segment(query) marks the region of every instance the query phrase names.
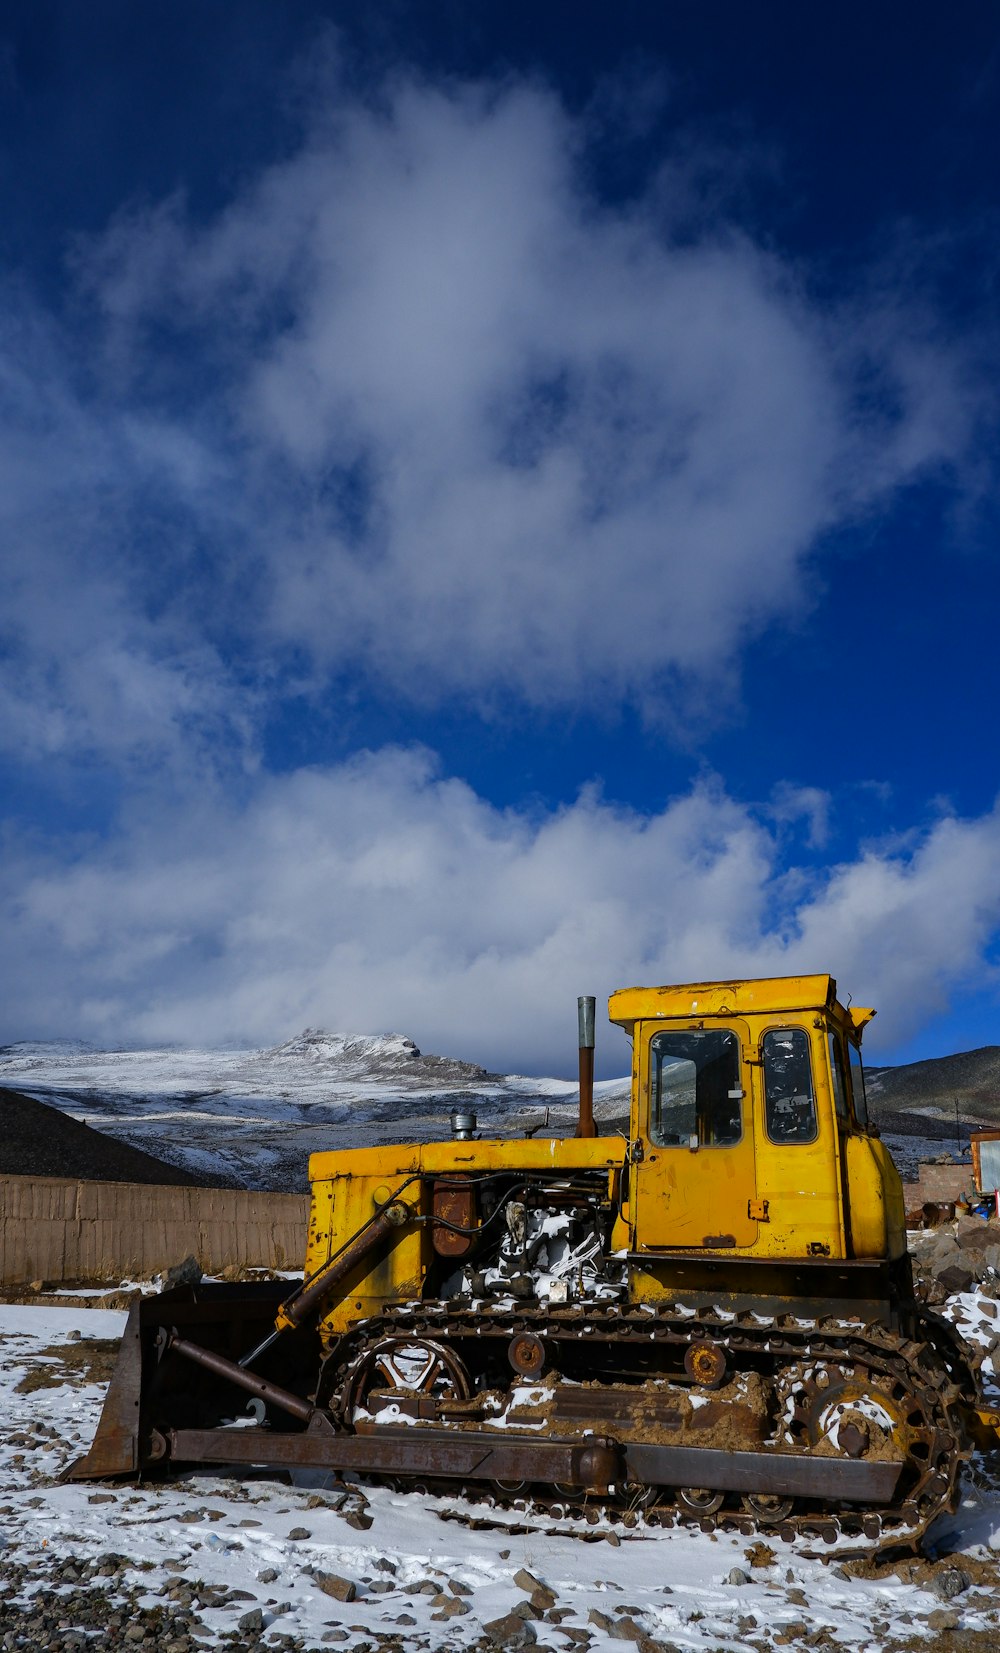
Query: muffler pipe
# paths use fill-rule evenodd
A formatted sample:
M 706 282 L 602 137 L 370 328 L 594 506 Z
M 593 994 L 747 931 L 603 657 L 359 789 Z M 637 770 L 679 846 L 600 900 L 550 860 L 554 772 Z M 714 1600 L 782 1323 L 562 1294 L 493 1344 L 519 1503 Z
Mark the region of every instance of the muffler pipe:
M 593 1095 L 596 999 L 592 996 L 579 996 L 578 1001 L 579 1062 L 579 1115 L 576 1136 L 580 1138 L 595 1137 L 597 1133 L 593 1111 Z

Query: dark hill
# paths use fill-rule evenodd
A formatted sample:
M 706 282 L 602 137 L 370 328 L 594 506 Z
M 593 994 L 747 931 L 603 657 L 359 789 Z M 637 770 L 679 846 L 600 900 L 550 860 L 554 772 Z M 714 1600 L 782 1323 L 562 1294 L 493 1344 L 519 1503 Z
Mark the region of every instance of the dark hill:
M 890 1111 L 928 1109 L 953 1118 L 956 1108 L 963 1119 L 1000 1122 L 1000 1046 L 988 1046 L 972 1051 L 895 1067 L 871 1068 L 866 1071 L 866 1089 L 876 1117 Z
M 222 1178 L 198 1177 L 82 1124 L 57 1109 L 9 1089 L 0 1087 L 0 1174 L 193 1187 L 221 1187 L 234 1185 Z

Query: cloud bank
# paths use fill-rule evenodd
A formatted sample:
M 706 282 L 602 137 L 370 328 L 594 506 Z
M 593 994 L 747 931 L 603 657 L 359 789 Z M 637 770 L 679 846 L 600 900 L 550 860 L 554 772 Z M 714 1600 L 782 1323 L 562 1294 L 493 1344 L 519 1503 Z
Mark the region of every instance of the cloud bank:
M 76 247 L 73 297 L 60 323 L 16 299 L 0 349 L 0 436 L 9 456 L 8 533 L 14 573 L 4 612 L 17 667 L 9 739 L 144 751 L 197 735 L 200 712 L 233 737 L 255 719 L 254 685 L 326 694 L 349 678 L 399 702 L 585 709 L 629 702 L 657 718 L 685 692 L 711 707 L 732 692 L 744 644 L 816 600 L 823 541 L 926 477 L 957 476 L 970 460 L 983 399 L 965 351 L 909 299 L 861 296 L 820 303 L 798 269 L 722 214 L 692 215 L 698 157 L 667 163 L 639 197 L 609 205 L 588 181 L 588 128 L 542 86 L 516 83 L 436 86 L 400 74 L 364 98 L 332 74 L 307 115 L 296 150 L 240 187 L 224 210 L 196 220 L 180 197 L 124 210 L 103 236 Z
M 344 1031 L 403 1031 L 425 1048 L 477 1059 L 496 1069 L 565 1070 L 574 1061 L 575 996 L 625 985 L 830 969 L 855 1001 L 880 1007 L 867 1045 L 889 1049 L 944 1007 L 951 988 L 993 977 L 985 956 L 1000 913 L 1000 813 L 965 821 L 946 816 L 907 841 L 878 845 L 822 874 L 789 864 L 784 829 L 707 782 L 648 817 L 612 806 L 591 790 L 553 816 L 496 810 L 463 783 L 441 775 L 427 752 L 395 750 L 363 755 L 342 766 L 263 780 L 243 806 L 206 791 L 135 814 L 128 833 L 67 865 L 32 846 L 7 854 L 0 897 L 5 954 L 18 962 L 4 996 L 0 1025 L 9 1039 L 59 1029 L 107 1041 L 274 1042 L 310 1023 Z M 620 1068 L 625 1055 L 619 1034 L 602 1035 L 604 1070 Z
M 400 73 L 363 95 L 332 71 L 305 113 L 299 143 L 206 217 L 176 199 L 127 205 L 102 236 L 79 243 L 59 314 L 9 278 L 0 328 L 0 752 L 46 784 L 69 768 L 117 800 L 105 837 L 47 837 L 10 812 L 0 907 L 10 970 L 1 1005 L 5 1037 L 73 1031 L 104 1040 L 277 1039 L 308 1022 L 362 1030 L 390 1027 L 494 1065 L 560 1065 L 572 1036 L 573 997 L 630 982 L 831 967 L 858 999 L 880 1002 L 885 1036 L 902 1037 L 982 964 L 997 914 L 996 820 L 942 820 L 901 846 L 875 847 L 817 874 L 813 853 L 788 866 L 789 830 L 803 819 L 813 851 L 826 842 L 830 799 L 773 774 L 769 805 L 758 812 L 708 784 L 645 816 L 586 793 L 555 814 L 497 810 L 419 750 L 392 749 L 290 774 L 267 774 L 265 725 L 311 703 L 333 717 L 354 691 L 421 713 L 443 703 L 493 716 L 638 708 L 652 720 L 732 695 L 745 645 L 816 601 L 828 540 L 929 478 L 959 483 L 975 465 L 984 397 L 965 348 L 910 297 L 853 294 L 821 302 L 799 268 L 718 208 L 698 216 L 698 157 L 668 161 L 635 198 L 603 201 L 593 187 L 588 126 L 538 83 L 434 84 Z

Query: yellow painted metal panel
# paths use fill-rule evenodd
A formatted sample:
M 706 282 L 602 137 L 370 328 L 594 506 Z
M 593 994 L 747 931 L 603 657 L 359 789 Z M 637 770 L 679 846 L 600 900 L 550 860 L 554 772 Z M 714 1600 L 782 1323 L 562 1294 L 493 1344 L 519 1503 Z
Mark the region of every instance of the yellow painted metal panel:
M 618 990 L 609 998 L 609 1020 L 629 1030 L 636 1021 L 658 1017 L 695 1019 L 731 1015 L 738 1016 L 809 1009 L 821 1010 L 835 1002 L 836 984 L 828 974 L 709 983 L 700 983 L 653 987 L 635 987 Z

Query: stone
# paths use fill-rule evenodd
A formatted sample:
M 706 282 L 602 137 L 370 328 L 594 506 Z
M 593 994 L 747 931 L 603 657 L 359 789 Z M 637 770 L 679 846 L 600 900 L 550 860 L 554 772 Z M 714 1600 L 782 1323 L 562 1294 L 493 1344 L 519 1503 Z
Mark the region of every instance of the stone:
M 937 1280 L 940 1286 L 946 1290 L 949 1295 L 970 1290 L 975 1281 L 974 1273 L 964 1264 L 956 1264 L 946 1267 L 937 1273 Z
M 448 1578 L 448 1588 L 453 1595 L 466 1596 L 470 1596 L 473 1594 L 471 1587 L 456 1579 Z
M 956 1229 L 956 1241 L 960 1248 L 980 1251 L 996 1241 L 996 1230 L 990 1226 L 988 1222 L 976 1217 L 959 1217 Z
M 956 1630 L 960 1623 L 960 1616 L 955 1610 L 941 1609 L 934 1609 L 927 1617 L 926 1622 L 929 1628 L 934 1631 Z
M 485 1623 L 483 1629 L 489 1639 L 495 1646 L 503 1648 L 519 1648 L 534 1644 L 538 1638 L 531 1622 L 523 1619 L 516 1613 L 509 1613 L 499 1618 Z
M 367 1587 L 367 1593 L 376 1595 L 387 1594 L 392 1592 L 397 1588 L 393 1580 L 381 1579 L 379 1580 L 373 1580 Z
M 351 1602 L 355 1600 L 357 1592 L 354 1582 L 339 1575 L 320 1573 L 316 1574 L 316 1583 L 322 1592 L 333 1599 L 344 1602 Z
M 312 1535 L 310 1530 L 303 1527 L 294 1527 L 288 1532 L 287 1537 L 289 1541 L 297 1542 L 308 1540 Z
M 612 1639 L 635 1642 L 646 1639 L 646 1632 L 631 1616 L 623 1615 L 615 1623 L 610 1633 Z
M 954 1567 L 948 1567 L 936 1573 L 929 1586 L 932 1592 L 942 1601 L 950 1601 L 968 1589 L 971 1581 L 963 1571 Z
M 438 1620 L 448 1619 L 468 1614 L 471 1610 L 467 1602 L 458 1597 L 446 1595 L 435 1599 L 438 1606 L 432 1617 Z
M 258 1607 L 243 1614 L 238 1621 L 238 1629 L 243 1633 L 263 1631 L 264 1626 L 263 1611 Z
M 547 1613 L 555 1607 L 557 1596 L 548 1586 L 540 1585 L 531 1592 L 529 1599 L 532 1607 L 536 1612 Z
M 351 1511 L 343 1515 L 344 1522 L 355 1530 L 369 1530 L 373 1524 L 373 1518 L 362 1511 Z
M 588 1615 L 588 1622 L 592 1624 L 597 1628 L 606 1632 L 610 1632 L 614 1627 L 614 1621 L 611 1617 L 600 1610 L 595 1608 L 590 1608 Z
M 513 1576 L 513 1583 L 522 1591 L 529 1596 L 534 1589 L 544 1587 L 544 1582 L 525 1568 L 520 1568 Z
M 266 1584 L 271 1583 L 277 1580 L 279 1576 L 278 1570 L 272 1567 L 268 1567 L 256 1574 L 259 1581 Z
M 168 1269 L 162 1279 L 163 1290 L 168 1290 L 174 1287 L 186 1285 L 198 1285 L 203 1277 L 203 1271 L 196 1257 L 190 1254 L 182 1262 Z
M 744 1586 L 751 1582 L 749 1575 L 742 1569 L 738 1567 L 733 1567 L 727 1575 L 725 1581 L 726 1584 L 737 1587 Z

